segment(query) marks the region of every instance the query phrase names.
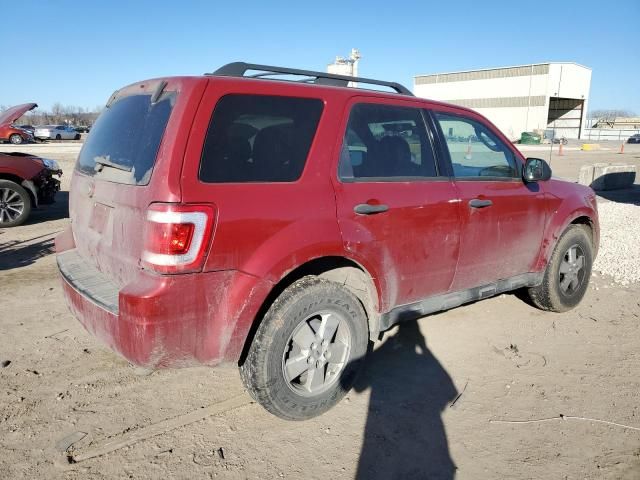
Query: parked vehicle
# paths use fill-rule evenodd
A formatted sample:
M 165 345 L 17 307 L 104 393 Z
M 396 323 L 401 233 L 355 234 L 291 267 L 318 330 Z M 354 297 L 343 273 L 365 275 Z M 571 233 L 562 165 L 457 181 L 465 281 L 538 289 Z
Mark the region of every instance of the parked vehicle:
M 80 139 L 80 133 L 76 131 L 74 127 L 67 125 L 48 125 L 46 126 L 40 126 L 35 129 L 34 137 L 40 140 L 50 139 L 61 140 L 76 140 Z
M 123 88 L 114 93 L 85 142 L 73 174 L 70 198 L 71 225 L 56 238 L 57 260 L 68 304 L 85 328 L 133 363 L 151 368 L 236 361 L 249 393 L 270 412 L 285 419 L 303 420 L 325 412 L 347 393 L 364 361 L 369 343 L 395 324 L 511 290 L 525 288 L 532 302 L 542 309 L 560 312 L 576 307 L 585 293 L 600 238 L 595 194 L 590 188 L 553 178 L 545 160 L 524 157 L 486 118 L 469 109 L 414 97 L 408 89 L 396 83 L 236 62 L 201 77 L 174 77 L 144 81 Z M 347 87 L 349 82 L 389 88 L 393 93 Z M 302 76 L 302 83 L 273 79 L 277 75 Z M 246 71 L 263 72 L 261 78 L 246 78 Z
M 44 205 L 54 203 L 56 194 L 60 188 L 60 181 L 53 177 L 62 175 L 62 171 L 56 160 L 44 159 L 36 156 L 23 153 L 14 152 L 12 153 L 0 153 L 0 228 L 12 227 L 20 225 L 28 219 L 32 209 Z
M 627 143 L 640 143 L 640 134 L 634 134 L 628 138 Z
M 13 125 L 13 123 L 19 119 L 25 113 L 37 107 L 37 104 L 33 103 L 28 103 L 12 107 L 0 113 L 0 142 L 9 142 L 16 145 L 28 142 L 32 142 L 34 138 L 32 134 L 29 130 Z
M 17 127 L 23 130 L 24 130 L 28 131 L 33 137 L 34 130 L 35 132 L 35 127 L 31 125 L 25 124 L 21 124 L 23 125 L 18 125 Z
M 90 130 L 91 126 L 89 125 L 82 125 L 80 126 L 76 126 L 74 127 L 77 132 L 80 133 L 88 133 Z

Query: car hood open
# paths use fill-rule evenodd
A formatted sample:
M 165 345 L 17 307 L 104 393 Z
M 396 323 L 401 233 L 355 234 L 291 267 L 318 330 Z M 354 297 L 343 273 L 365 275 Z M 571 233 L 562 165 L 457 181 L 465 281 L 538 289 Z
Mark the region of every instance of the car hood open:
M 15 121 L 28 111 L 29 111 L 39 106 L 35 103 L 28 103 L 14 106 L 0 113 L 0 126 L 9 125 Z

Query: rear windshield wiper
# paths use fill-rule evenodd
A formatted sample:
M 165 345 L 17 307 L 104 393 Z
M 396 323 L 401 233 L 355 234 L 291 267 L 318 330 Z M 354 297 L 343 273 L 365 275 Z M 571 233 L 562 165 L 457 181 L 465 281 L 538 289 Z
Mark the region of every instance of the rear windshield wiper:
M 105 166 L 109 167 L 128 172 L 131 172 L 133 167 L 111 162 L 107 156 L 99 156 L 94 158 L 95 165 L 94 170 L 99 173 Z

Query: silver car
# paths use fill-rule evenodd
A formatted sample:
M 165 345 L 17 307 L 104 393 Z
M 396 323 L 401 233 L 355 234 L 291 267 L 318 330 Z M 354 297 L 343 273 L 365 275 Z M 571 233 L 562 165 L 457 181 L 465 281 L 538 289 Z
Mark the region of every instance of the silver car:
M 80 133 L 76 131 L 73 127 L 66 125 L 48 125 L 46 126 L 40 126 L 35 128 L 34 137 L 41 140 L 44 139 L 67 140 L 76 140 L 80 139 Z

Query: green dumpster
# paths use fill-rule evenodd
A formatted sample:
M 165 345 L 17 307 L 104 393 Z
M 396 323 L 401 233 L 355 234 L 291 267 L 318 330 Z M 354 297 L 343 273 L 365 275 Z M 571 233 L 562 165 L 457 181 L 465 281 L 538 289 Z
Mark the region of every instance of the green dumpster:
M 522 132 L 521 134 L 520 143 L 523 144 L 540 144 L 541 142 L 541 136 L 535 133 L 531 132 Z

